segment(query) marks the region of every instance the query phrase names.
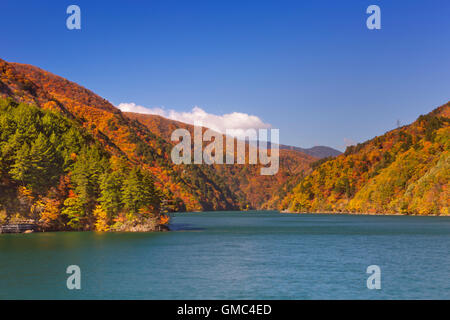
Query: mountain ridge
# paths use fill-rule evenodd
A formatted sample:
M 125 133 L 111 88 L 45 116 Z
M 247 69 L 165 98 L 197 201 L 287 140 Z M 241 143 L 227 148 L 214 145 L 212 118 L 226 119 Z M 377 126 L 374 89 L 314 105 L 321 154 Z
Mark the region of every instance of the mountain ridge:
M 160 115 L 132 112 L 122 112 L 132 118 L 143 118 L 148 117 L 154 125 L 150 125 L 150 121 L 146 121 L 147 124 L 152 127 L 151 130 L 156 133 L 163 136 L 170 141 L 170 136 L 171 132 L 177 128 L 191 129 L 192 125 L 184 122 L 167 118 Z M 342 152 L 331 147 L 325 146 L 314 146 L 310 148 L 305 148 L 283 144 L 279 144 L 279 149 L 296 151 L 318 158 L 334 157 L 342 154 Z M 172 128 L 169 130 L 166 128 Z
M 309 148 L 305 148 L 294 146 L 279 144 L 280 149 L 284 149 L 293 150 L 305 153 L 312 156 L 319 158 L 335 157 L 340 155 L 342 152 L 338 150 L 331 147 L 325 146 L 314 146 Z

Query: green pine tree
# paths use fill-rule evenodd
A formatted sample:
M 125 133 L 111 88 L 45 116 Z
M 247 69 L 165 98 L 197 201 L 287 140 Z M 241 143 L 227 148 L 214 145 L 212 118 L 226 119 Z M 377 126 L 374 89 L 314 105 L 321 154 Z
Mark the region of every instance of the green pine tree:
M 28 185 L 32 180 L 33 176 L 32 175 L 32 168 L 33 164 L 31 160 L 30 153 L 30 148 L 28 144 L 24 143 L 20 149 L 17 152 L 14 158 L 15 158 L 14 164 L 11 166 L 11 170 L 9 172 L 12 178 L 24 186 Z
M 128 176 L 124 181 L 122 189 L 122 199 L 124 206 L 124 208 L 134 215 L 137 215 L 142 205 L 143 201 L 143 196 L 142 175 L 139 169 L 133 168 L 130 172 Z
M 117 172 L 103 174 L 100 178 L 100 185 L 101 195 L 99 201 L 101 205 L 107 212 L 111 216 L 116 215 L 120 210 L 122 206 L 121 197 L 121 191 L 122 181 L 120 174 Z

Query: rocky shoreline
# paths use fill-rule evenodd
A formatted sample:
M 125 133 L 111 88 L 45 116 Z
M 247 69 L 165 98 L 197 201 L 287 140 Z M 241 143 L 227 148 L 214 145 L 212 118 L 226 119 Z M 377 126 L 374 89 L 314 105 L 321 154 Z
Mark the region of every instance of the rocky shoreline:
M 168 224 L 162 224 L 158 223 L 154 220 L 150 221 L 146 221 L 143 223 L 137 223 L 133 222 L 121 224 L 118 228 L 107 231 L 105 232 L 166 232 L 170 231 Z M 35 223 L 30 223 L 12 223 L 0 225 L 0 234 L 25 234 L 37 232 L 72 232 L 77 230 L 46 230 Z M 79 231 L 92 231 L 99 232 L 94 230 L 78 230 Z

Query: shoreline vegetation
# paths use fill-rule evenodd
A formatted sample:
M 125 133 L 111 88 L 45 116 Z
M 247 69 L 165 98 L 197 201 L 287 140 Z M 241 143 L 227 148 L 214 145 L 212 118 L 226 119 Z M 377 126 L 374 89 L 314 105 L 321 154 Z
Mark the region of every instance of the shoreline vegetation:
M 319 214 L 334 215 L 357 215 L 380 216 L 420 216 L 424 217 L 428 216 L 441 217 L 450 217 L 450 214 L 441 213 L 439 214 L 426 214 L 426 215 L 414 213 L 400 213 L 378 212 L 338 212 L 334 211 L 308 212 L 296 211 L 282 210 L 284 211 L 280 211 L 280 213 L 291 214 L 314 214 L 321 215 Z
M 149 219 L 140 223 L 132 222 L 124 224 L 118 229 L 105 231 L 108 232 L 165 232 L 170 231 L 170 226 L 169 226 L 171 218 L 164 213 L 158 218 Z M 341 212 L 329 211 L 313 212 L 281 210 L 278 214 L 319 215 L 356 215 L 379 216 L 415 216 L 450 217 L 450 214 L 433 214 L 423 215 L 411 213 L 365 212 Z M 37 232 L 72 232 L 78 230 L 44 230 L 37 224 L 32 221 L 11 221 L 6 224 L 0 220 L 0 234 L 5 233 L 20 233 L 27 234 Z M 234 212 L 240 212 L 249 214 L 253 211 L 262 212 L 270 212 L 275 210 L 237 210 Z M 210 211 L 192 211 L 190 212 L 182 212 L 190 214 L 212 212 Z M 95 230 L 82 230 L 86 232 L 99 232 Z M 161 223 L 161 217 L 163 217 L 163 223 Z M 221 211 L 211 211 L 214 212 L 223 212 Z
M 52 231 L 84 230 L 107 231 L 148 231 L 158 229 L 169 222 L 169 216 L 161 214 L 165 195 L 156 184 L 152 174 L 138 165 L 126 161 L 122 158 L 115 157 L 74 121 L 55 112 L 16 102 L 11 99 L 0 99 L 0 179 L 0 223 L 9 225 L 24 220 L 33 221 L 37 229 Z
M 166 220 L 161 224 L 160 219 L 155 218 L 139 223 L 134 222 L 125 224 L 119 229 L 104 231 L 102 232 L 115 232 L 119 233 L 124 232 L 166 232 L 170 231 L 170 218 L 166 215 L 162 215 Z M 37 224 L 32 221 L 10 221 L 9 223 L 5 224 L 0 223 L 0 234 L 13 233 L 18 233 L 27 234 L 37 232 L 69 232 L 80 231 L 78 230 L 44 230 Z M 335 212 L 331 211 L 327 212 L 295 212 L 287 210 L 278 211 L 279 214 L 313 215 L 348 215 L 383 216 L 402 216 L 433 217 L 450 217 L 448 214 L 430 214 L 426 215 L 402 213 L 388 213 L 348 212 Z M 271 212 L 274 210 L 252 210 L 248 211 L 239 210 L 230 212 L 239 212 L 247 214 L 251 214 L 252 211 L 263 212 Z M 181 212 L 183 213 L 192 214 L 214 212 L 225 212 L 223 211 L 193 211 L 191 212 Z M 95 230 L 81 230 L 85 232 L 100 232 Z
M 66 232 L 83 231 L 87 232 L 91 231 L 98 232 L 163 232 L 170 231 L 169 222 L 170 224 L 170 217 L 163 213 L 162 215 L 149 218 L 142 221 L 129 221 L 120 225 L 120 226 L 113 229 L 105 230 L 102 231 L 85 229 L 83 230 L 57 229 L 48 229 L 41 223 L 31 220 L 19 220 L 13 219 L 7 222 L 3 221 L 0 221 L 0 234 L 13 233 L 23 233 L 25 234 L 37 232 Z

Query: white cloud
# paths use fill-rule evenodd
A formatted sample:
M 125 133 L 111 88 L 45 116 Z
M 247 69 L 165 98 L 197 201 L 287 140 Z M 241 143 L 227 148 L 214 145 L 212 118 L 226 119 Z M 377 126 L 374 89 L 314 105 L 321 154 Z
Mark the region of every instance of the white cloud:
M 271 125 L 262 121 L 259 117 L 239 112 L 235 112 L 227 114 L 219 115 L 208 113 L 196 105 L 190 112 L 180 112 L 173 110 L 166 110 L 163 108 L 148 108 L 132 103 L 120 103 L 117 107 L 124 112 L 131 112 L 147 114 L 153 114 L 162 116 L 166 118 L 194 125 L 201 123 L 202 126 L 212 129 L 221 133 L 226 133 L 226 130 L 233 130 L 233 135 L 240 136 L 246 129 L 256 129 L 271 128 Z

